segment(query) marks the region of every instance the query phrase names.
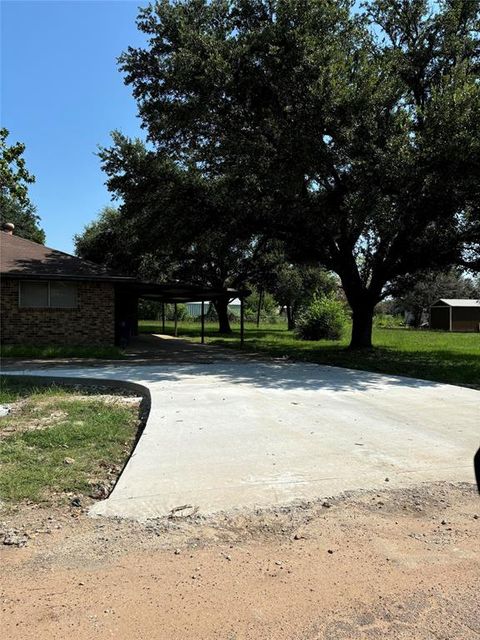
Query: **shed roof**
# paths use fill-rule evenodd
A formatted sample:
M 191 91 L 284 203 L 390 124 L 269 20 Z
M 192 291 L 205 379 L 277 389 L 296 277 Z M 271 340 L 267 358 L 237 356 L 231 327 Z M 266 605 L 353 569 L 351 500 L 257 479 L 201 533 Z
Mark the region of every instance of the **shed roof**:
M 118 281 L 132 281 L 132 278 L 111 272 L 105 268 L 94 263 L 6 232 L 0 231 L 0 273 L 4 276 L 19 278 L 31 278 L 76 279 Z
M 448 306 L 455 307 L 480 307 L 480 299 L 440 299 L 431 306 L 437 306 L 440 302 Z

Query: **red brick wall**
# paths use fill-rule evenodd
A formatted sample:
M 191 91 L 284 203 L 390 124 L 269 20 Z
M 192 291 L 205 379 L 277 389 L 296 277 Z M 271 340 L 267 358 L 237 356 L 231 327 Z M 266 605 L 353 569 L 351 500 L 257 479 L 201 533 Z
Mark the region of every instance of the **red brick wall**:
M 102 282 L 78 282 L 78 306 L 74 309 L 41 309 L 19 308 L 18 283 L 16 279 L 2 278 L 1 283 L 0 318 L 0 339 L 3 344 L 32 345 L 59 345 L 64 346 L 85 345 L 114 345 L 114 307 L 115 297 L 113 284 Z

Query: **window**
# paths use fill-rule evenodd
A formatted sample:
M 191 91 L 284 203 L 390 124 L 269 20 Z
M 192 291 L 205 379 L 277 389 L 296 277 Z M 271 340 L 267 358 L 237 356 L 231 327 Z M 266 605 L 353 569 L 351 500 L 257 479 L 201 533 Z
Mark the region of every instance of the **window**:
M 53 308 L 77 308 L 77 290 L 76 285 L 64 282 L 49 282 L 50 290 L 50 302 L 49 306 Z
M 20 282 L 19 293 L 19 306 L 23 308 L 77 308 L 77 288 L 76 284 L 58 281 L 46 282 L 29 281 L 27 282 Z
M 48 307 L 48 282 L 20 282 L 20 294 L 19 305 L 20 307 L 41 308 Z

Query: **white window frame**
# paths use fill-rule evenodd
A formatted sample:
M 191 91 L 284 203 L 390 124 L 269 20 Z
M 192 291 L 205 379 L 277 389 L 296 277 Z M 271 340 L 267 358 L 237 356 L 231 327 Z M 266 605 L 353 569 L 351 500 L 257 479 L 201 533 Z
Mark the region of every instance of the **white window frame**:
M 18 305 L 20 309 L 58 309 L 65 310 L 78 309 L 78 288 L 75 283 L 67 283 L 70 284 L 75 285 L 75 306 L 64 307 L 52 306 L 51 303 L 51 285 L 52 281 L 46 280 L 22 280 L 19 282 L 18 293 Z M 28 283 L 47 284 L 47 305 L 35 307 L 22 304 L 22 283 Z M 62 280 L 60 282 L 68 282 Z

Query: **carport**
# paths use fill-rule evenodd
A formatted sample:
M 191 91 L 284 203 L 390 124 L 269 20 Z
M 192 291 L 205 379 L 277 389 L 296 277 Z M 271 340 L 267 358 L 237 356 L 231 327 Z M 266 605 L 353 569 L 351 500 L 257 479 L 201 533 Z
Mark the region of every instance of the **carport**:
M 164 283 L 160 284 L 138 281 L 124 285 L 120 285 L 116 290 L 116 317 L 118 321 L 125 317 L 134 328 L 134 334 L 138 333 L 138 298 L 154 301 L 161 303 L 162 330 L 165 334 L 165 304 L 175 304 L 174 335 L 177 336 L 177 305 L 196 301 L 201 301 L 201 343 L 205 344 L 205 302 L 223 300 L 227 302 L 237 297 L 240 301 L 240 343 L 244 345 L 244 300 L 251 292 L 246 289 L 222 288 L 207 287 L 180 283 Z

